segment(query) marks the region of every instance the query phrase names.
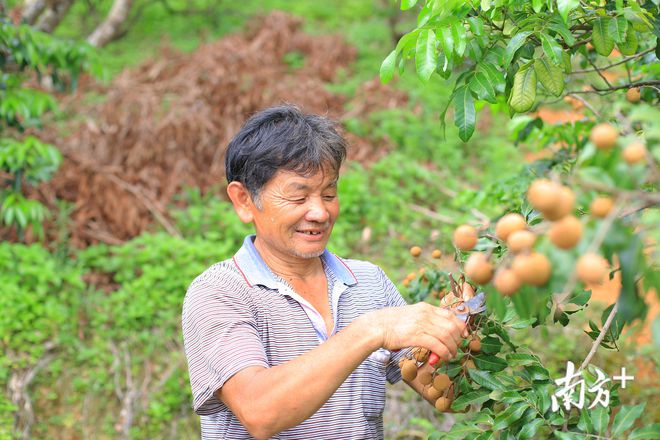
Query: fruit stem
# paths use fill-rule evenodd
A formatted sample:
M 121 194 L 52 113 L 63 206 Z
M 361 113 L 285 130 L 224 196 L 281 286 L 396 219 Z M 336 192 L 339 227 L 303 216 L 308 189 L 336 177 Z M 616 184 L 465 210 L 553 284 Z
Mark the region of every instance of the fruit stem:
M 618 310 L 618 301 L 613 307 L 597 338 L 592 345 L 591 349 L 587 356 L 582 363 L 577 372 L 583 371 L 590 362 L 608 331 L 611 324 Z

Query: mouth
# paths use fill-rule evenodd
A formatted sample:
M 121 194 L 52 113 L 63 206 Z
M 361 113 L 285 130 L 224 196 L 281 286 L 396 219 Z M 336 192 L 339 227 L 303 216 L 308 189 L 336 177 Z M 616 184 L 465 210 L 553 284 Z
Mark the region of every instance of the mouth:
M 296 232 L 306 235 L 311 236 L 319 236 L 323 234 L 323 231 L 317 230 L 297 230 Z

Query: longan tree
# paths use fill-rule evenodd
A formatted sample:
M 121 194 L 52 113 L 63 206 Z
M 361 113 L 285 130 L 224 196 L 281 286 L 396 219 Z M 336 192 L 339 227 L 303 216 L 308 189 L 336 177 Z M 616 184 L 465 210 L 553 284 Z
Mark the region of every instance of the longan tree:
M 542 438 L 574 439 L 591 438 L 660 439 L 660 423 L 632 429 L 644 410 L 644 404 L 619 406 L 618 386 L 605 385 L 613 400 L 607 405 L 576 407 L 553 404 L 551 397 L 557 388 L 547 368 L 529 347 L 515 345 L 508 332 L 542 326 L 569 325 L 572 316 L 589 305 L 592 287 L 618 274 L 622 284 L 617 302 L 604 311 L 601 323 L 590 321 L 591 351 L 576 369 L 591 388 L 601 380 L 602 371 L 589 363 L 598 348 L 614 349 L 624 324 L 647 317 L 642 292 L 658 284 L 655 250 L 648 247 L 650 229 L 643 224 L 644 213 L 660 203 L 657 191 L 659 154 L 658 65 L 658 3 L 650 1 L 504 0 L 463 1 L 449 0 L 401 0 L 401 10 L 418 8 L 417 27 L 404 35 L 380 67 L 381 80 L 386 82 L 404 71 L 410 59 L 421 81 L 450 81 L 454 87 L 439 121 L 443 126 L 450 108 L 459 137 L 466 142 L 474 135 L 478 109 L 488 105 L 506 110 L 511 117 L 517 114 L 514 131 L 515 141 L 533 143 L 548 150 L 551 156 L 529 165 L 518 181 L 529 183 L 522 192 L 505 186 L 505 196 L 492 196 L 493 204 L 504 208 L 496 218 L 477 218 L 455 229 L 453 240 L 457 259 L 466 280 L 433 269 L 411 274 L 404 282 L 414 300 L 431 300 L 453 309 L 474 296 L 473 286 L 485 293 L 488 312 L 470 319 L 471 334 L 457 359 L 444 365 L 430 365 L 430 354 L 419 348 L 400 365 L 407 380 L 417 377 L 427 385 L 428 396 L 439 411 L 473 411 L 441 438 L 499 439 Z M 563 100 L 586 115 L 572 124 L 548 125 L 530 114 L 540 106 Z M 412 256 L 419 256 L 422 250 L 413 248 Z

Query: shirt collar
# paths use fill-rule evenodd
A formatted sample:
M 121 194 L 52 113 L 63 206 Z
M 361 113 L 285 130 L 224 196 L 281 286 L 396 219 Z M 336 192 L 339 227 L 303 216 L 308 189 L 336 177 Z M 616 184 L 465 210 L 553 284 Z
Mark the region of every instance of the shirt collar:
M 254 285 L 262 285 L 271 289 L 278 289 L 278 283 L 275 277 L 262 258 L 255 246 L 253 242 L 255 235 L 250 235 L 245 238 L 242 246 L 233 258 L 234 262 L 250 287 Z M 338 280 L 347 286 L 353 286 L 357 284 L 357 279 L 353 273 L 341 259 L 326 249 L 320 257 L 325 264 Z

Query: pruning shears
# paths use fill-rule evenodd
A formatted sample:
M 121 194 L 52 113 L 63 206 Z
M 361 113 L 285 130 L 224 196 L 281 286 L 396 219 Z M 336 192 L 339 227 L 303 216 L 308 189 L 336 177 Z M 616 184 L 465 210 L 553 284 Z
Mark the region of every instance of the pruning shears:
M 451 308 L 459 319 L 467 323 L 470 317 L 481 313 L 486 310 L 485 300 L 485 296 L 484 292 L 481 292 L 471 298 L 460 302 Z M 431 353 L 429 356 L 428 363 L 432 366 L 438 362 L 439 356 L 435 353 Z

